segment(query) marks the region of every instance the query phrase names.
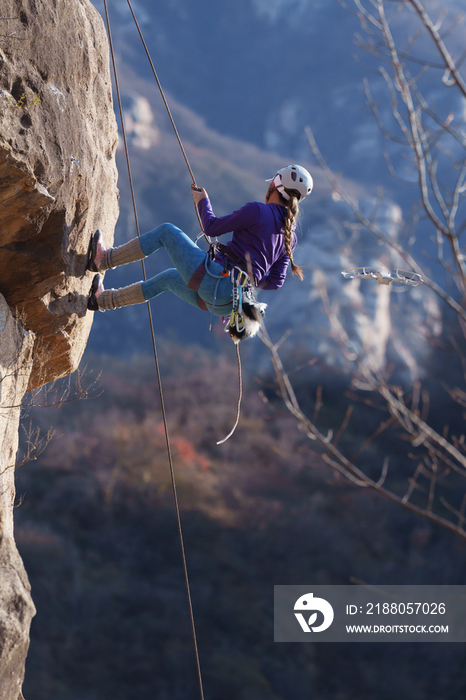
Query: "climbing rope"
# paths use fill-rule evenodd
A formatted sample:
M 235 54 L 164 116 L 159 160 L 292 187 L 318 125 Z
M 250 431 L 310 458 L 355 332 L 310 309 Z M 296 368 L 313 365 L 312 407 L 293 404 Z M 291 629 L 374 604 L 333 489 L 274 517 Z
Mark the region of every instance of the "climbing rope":
M 195 189 L 199 190 L 196 183 L 195 177 L 179 134 L 166 97 L 157 73 L 149 51 L 138 22 L 136 17 L 130 0 L 127 0 L 128 5 L 145 51 L 158 87 L 169 118 L 180 148 L 184 159 L 191 177 L 192 184 Z M 211 239 L 203 230 L 202 222 L 196 204 L 194 205 L 195 209 L 202 234 L 208 243 L 211 244 Z
M 240 354 L 239 350 L 239 346 L 237 343 L 236 348 L 236 352 L 238 368 L 238 373 L 239 391 L 238 395 L 237 408 L 236 419 L 233 427 L 228 435 L 224 438 L 216 443 L 218 445 L 225 443 L 234 433 L 236 429 L 239 422 L 241 412 L 242 392 L 242 374 Z
M 176 485 L 172 454 L 160 372 L 153 322 L 150 303 L 147 303 L 156 371 L 165 436 L 167 453 L 172 485 L 183 566 L 190 616 L 191 625 L 196 661 L 201 700 L 204 700 L 204 694 L 200 662 L 192 600 L 187 564 L 179 505 Z M 107 0 L 104 0 L 105 15 L 117 95 L 121 122 L 124 145 L 130 187 L 137 234 L 139 239 L 140 232 L 134 191 L 124 119 L 112 37 L 108 11 Z M 147 280 L 144 262 L 141 259 L 143 279 Z M 133 16 L 136 22 L 132 8 L 128 0 Z M 185 159 L 190 170 L 192 172 L 188 162 L 185 155 Z M 178 137 L 181 146 L 181 141 Z

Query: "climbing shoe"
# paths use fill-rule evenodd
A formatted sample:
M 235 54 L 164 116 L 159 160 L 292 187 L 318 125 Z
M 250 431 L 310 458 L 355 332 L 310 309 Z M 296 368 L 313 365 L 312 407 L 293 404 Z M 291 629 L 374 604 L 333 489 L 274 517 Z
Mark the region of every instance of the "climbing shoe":
M 95 272 L 99 272 L 102 268 L 101 262 L 105 256 L 106 251 L 104 247 L 102 234 L 100 230 L 97 230 L 90 239 L 86 269 Z
M 87 304 L 87 309 L 90 310 L 95 311 L 99 310 L 98 298 L 104 291 L 104 289 L 101 274 L 96 274 L 93 279 L 91 288 L 90 293 Z

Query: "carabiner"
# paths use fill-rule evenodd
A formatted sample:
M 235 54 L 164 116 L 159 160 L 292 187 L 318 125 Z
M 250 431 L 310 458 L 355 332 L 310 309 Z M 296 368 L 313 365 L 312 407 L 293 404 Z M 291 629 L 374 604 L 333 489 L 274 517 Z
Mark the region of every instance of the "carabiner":
M 239 286 L 244 287 L 248 284 L 249 279 L 247 274 L 244 270 L 239 270 L 237 277 L 237 282 Z

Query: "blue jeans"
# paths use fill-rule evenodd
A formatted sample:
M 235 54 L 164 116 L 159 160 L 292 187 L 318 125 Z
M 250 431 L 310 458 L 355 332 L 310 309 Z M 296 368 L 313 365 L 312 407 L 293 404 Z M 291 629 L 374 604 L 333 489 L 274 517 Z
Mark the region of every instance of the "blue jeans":
M 198 295 L 205 303 L 208 310 L 212 311 L 215 296 L 215 315 L 220 316 L 230 314 L 232 307 L 232 279 L 220 276 L 223 268 L 220 264 L 209 260 L 206 252 L 202 251 L 185 233 L 171 223 L 165 223 L 139 237 L 139 242 L 143 253 L 147 256 L 162 247 L 166 249 L 175 267 L 164 271 L 148 280 L 142 282 L 142 292 L 146 300 L 152 299 L 165 291 L 170 291 L 193 306 L 199 308 Z M 207 264 L 207 269 L 197 292 L 188 287 L 191 277 L 201 264 Z

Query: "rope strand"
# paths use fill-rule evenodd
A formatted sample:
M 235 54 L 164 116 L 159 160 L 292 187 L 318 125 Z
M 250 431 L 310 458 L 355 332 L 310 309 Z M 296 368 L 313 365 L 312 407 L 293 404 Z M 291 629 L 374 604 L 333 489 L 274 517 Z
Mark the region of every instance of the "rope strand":
M 130 0 L 127 0 L 128 5 L 148 59 L 155 79 L 177 140 L 187 167 L 191 177 L 192 184 L 197 188 L 196 180 L 178 131 L 163 89 L 154 65 L 148 48 L 136 17 Z M 211 239 L 203 230 L 202 223 L 197 206 L 195 203 L 195 209 L 197 217 L 203 236 L 210 245 Z
M 236 344 L 236 352 L 238 368 L 239 391 L 237 405 L 237 410 L 235 423 L 229 434 L 224 438 L 216 443 L 218 445 L 225 443 L 234 433 L 238 425 L 240 417 L 241 412 L 242 392 L 242 374 L 240 354 L 239 348 L 239 344 Z
M 179 505 L 177 493 L 174 469 L 164 400 L 160 370 L 156 345 L 152 314 L 149 302 L 147 303 L 157 379 L 165 435 L 167 454 L 171 478 L 181 552 L 190 615 L 191 625 L 201 699 L 204 700 L 204 694 L 198 646 L 190 586 Z M 137 235 L 139 239 L 140 232 L 130 164 L 129 153 L 124 123 L 124 119 L 113 45 L 108 12 L 107 0 L 104 0 L 105 15 L 117 95 L 120 115 L 124 145 L 134 213 Z M 145 261 L 141 260 L 144 281 L 146 280 Z

